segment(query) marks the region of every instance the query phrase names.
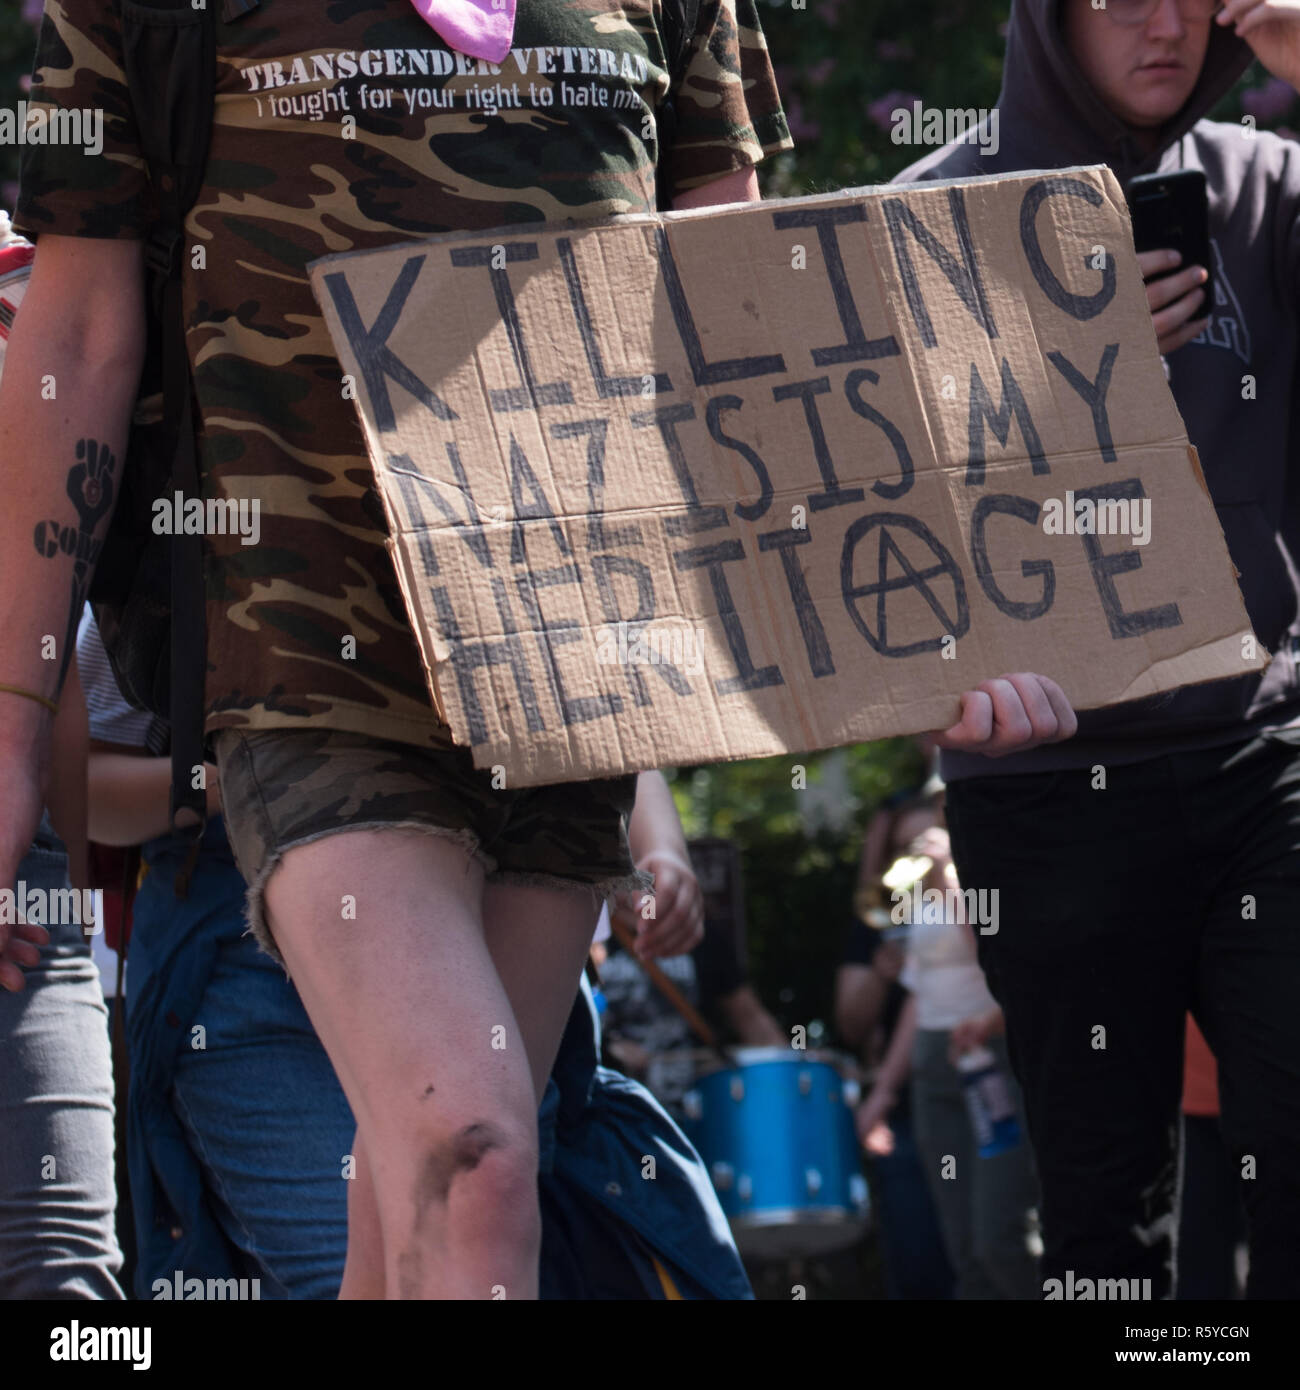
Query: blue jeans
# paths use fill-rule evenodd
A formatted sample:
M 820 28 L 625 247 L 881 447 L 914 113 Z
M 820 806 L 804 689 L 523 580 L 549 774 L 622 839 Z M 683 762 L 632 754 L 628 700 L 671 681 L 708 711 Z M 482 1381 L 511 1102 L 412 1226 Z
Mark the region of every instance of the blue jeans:
M 79 923 L 49 926 L 51 941 L 41 949 L 39 965 L 25 971 L 26 988 L 16 995 L 0 989 L 0 1299 L 48 1299 L 119 1300 L 124 1296 L 116 1278 L 123 1262 L 115 1234 L 113 1082 L 106 1013 L 98 972 Z M 37 838 L 18 869 L 17 880 L 45 892 L 68 888 L 67 859 L 62 845 L 44 819 Z
M 128 1029 L 131 1046 L 131 1177 L 139 1246 L 138 1296 L 152 1299 L 156 1280 L 174 1289 L 175 1278 L 258 1278 L 261 1298 L 330 1299 L 338 1294 L 347 1244 L 345 1157 L 352 1152 L 355 1125 L 349 1106 L 294 986 L 248 934 L 244 910 L 245 884 L 229 853 L 220 819 L 210 822 L 185 900 L 174 896 L 175 875 L 184 861 L 183 847 L 167 838 L 146 845 L 147 874 L 136 899 L 128 966 Z

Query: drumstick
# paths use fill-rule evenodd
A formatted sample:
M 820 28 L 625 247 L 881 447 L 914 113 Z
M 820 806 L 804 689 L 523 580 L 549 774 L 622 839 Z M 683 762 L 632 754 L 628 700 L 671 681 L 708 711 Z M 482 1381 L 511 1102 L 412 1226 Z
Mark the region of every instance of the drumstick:
M 641 960 L 635 953 L 635 930 L 627 924 L 637 920 L 634 914 L 619 906 L 610 914 L 611 930 L 625 949 L 639 964 L 684 1018 L 693 1032 L 707 1047 L 726 1056 L 710 1026 L 684 997 L 673 983 L 653 961 Z

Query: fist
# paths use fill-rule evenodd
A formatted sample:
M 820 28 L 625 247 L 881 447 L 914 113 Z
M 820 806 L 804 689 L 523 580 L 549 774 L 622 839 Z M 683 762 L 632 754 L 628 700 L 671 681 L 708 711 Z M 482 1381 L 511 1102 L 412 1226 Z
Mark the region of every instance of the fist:
M 995 757 L 1028 750 L 1041 744 L 1062 741 L 1073 736 L 1077 729 L 1077 717 L 1060 687 L 1050 678 L 1032 674 L 1016 674 L 984 682 L 961 696 L 961 717 L 957 724 L 934 736 L 939 747 Z

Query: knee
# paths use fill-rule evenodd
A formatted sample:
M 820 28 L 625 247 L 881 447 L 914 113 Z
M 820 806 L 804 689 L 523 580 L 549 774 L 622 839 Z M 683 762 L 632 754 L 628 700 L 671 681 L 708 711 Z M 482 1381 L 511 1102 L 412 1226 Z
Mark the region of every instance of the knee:
M 397 1172 L 406 1174 L 396 1186 L 376 1187 L 386 1248 L 386 1288 L 404 1298 L 443 1297 L 451 1282 L 463 1288 L 467 1281 L 508 1284 L 535 1271 L 540 1251 L 541 1227 L 537 1193 L 537 1144 L 535 1135 L 504 1118 L 462 1113 L 462 1119 L 424 1128 L 408 1138 Z
M 516 1126 L 493 1120 L 479 1119 L 457 1127 L 433 1142 L 426 1151 L 424 1161 L 425 1179 L 439 1198 L 445 1198 L 456 1183 L 469 1180 L 475 1186 L 519 1181 L 535 1182 L 538 1147 L 528 1134 Z
M 481 1236 L 531 1237 L 539 1223 L 536 1211 L 536 1190 L 538 1157 L 536 1136 L 523 1127 L 498 1119 L 475 1118 L 424 1138 L 417 1165 L 415 1203 L 417 1225 L 430 1207 L 442 1207 L 461 1230 Z

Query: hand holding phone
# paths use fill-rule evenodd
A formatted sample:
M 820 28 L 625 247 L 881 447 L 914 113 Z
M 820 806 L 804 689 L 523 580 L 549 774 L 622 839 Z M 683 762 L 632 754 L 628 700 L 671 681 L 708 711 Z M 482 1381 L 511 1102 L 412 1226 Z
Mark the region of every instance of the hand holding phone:
M 1161 353 L 1168 355 L 1203 331 L 1212 315 L 1214 303 L 1213 265 L 1208 235 L 1208 206 L 1204 173 L 1199 170 L 1178 170 L 1167 173 L 1140 176 L 1129 183 L 1128 198 L 1138 259 L 1147 287 L 1147 296 Z

